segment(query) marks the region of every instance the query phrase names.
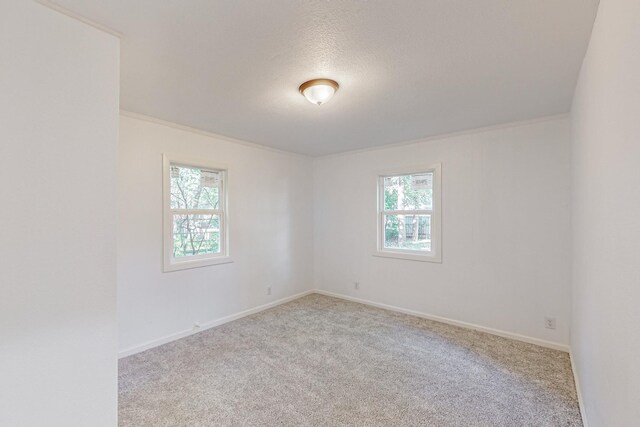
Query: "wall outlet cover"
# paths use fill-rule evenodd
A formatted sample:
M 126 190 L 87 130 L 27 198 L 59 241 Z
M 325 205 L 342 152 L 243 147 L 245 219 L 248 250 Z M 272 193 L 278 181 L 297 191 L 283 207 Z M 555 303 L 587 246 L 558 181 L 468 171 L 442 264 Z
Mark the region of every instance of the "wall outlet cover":
M 556 329 L 556 318 L 554 317 L 545 317 L 545 328 L 550 329 Z

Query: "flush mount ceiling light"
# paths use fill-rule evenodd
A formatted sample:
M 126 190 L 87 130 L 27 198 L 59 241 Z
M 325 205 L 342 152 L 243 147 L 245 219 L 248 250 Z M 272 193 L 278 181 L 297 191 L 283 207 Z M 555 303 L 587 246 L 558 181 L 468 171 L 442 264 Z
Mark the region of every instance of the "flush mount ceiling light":
M 336 81 L 328 79 L 315 79 L 303 83 L 299 88 L 300 93 L 310 102 L 317 105 L 322 105 L 330 100 L 339 87 L 338 83 Z

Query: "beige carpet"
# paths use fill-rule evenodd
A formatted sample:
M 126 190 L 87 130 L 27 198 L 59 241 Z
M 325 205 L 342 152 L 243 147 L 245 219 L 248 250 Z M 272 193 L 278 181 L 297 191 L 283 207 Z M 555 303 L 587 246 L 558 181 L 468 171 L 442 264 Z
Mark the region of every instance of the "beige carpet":
M 121 360 L 119 368 L 119 422 L 121 426 L 508 426 L 582 426 L 569 359 L 566 353 L 315 294 Z

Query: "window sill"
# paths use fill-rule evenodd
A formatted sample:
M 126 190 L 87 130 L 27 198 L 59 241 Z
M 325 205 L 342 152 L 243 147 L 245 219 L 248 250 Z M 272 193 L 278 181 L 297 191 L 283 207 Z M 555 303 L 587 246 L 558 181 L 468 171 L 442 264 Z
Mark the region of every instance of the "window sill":
M 373 252 L 372 256 L 378 257 L 400 259 L 405 260 L 436 263 L 441 263 L 442 261 L 440 256 L 432 255 L 421 255 L 409 253 L 396 252 L 390 251 L 381 251 L 380 250 Z
M 197 268 L 216 265 L 224 264 L 233 263 L 233 259 L 228 256 L 223 256 L 221 257 L 217 257 L 205 259 L 194 260 L 184 261 L 173 263 L 165 263 L 163 270 L 165 272 L 170 272 L 188 269 Z

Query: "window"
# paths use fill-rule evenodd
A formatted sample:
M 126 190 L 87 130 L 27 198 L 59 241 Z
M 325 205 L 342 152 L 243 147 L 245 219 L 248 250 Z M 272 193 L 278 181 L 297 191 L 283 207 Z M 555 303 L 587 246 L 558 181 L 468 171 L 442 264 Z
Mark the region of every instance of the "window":
M 441 262 L 440 207 L 440 164 L 429 167 L 412 168 L 405 170 L 396 170 L 380 174 L 378 178 L 378 238 L 377 249 L 374 255 L 423 261 Z
M 191 161 L 185 161 L 164 155 L 164 171 L 164 272 L 229 262 L 226 209 L 226 183 L 227 171 L 223 168 Z

